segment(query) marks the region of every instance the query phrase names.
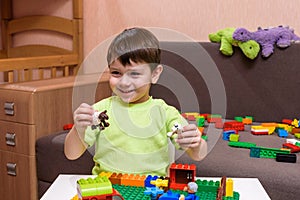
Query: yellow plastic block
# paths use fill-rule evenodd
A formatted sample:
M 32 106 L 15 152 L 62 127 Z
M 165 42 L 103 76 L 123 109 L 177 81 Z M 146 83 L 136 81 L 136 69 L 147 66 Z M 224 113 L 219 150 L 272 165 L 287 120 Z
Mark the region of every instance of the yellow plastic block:
M 226 197 L 233 197 L 233 180 L 229 178 L 226 180 Z
M 110 177 L 112 173 L 113 172 L 102 172 L 98 175 L 101 177 L 105 177 L 110 178 Z

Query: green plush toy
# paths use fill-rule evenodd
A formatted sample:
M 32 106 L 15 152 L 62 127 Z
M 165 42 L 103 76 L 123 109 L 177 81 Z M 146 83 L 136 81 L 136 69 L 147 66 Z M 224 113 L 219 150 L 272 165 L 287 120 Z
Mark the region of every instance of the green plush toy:
M 241 49 L 245 56 L 251 59 L 252 59 L 256 58 L 260 50 L 260 46 L 257 42 L 253 40 L 249 40 L 245 42 L 238 41 L 233 39 L 232 35 L 236 29 L 234 28 L 225 28 L 215 33 L 209 34 L 209 38 L 211 42 L 221 43 L 220 44 L 220 50 L 223 54 L 227 56 L 231 56 L 233 53 L 233 46 L 237 46 Z

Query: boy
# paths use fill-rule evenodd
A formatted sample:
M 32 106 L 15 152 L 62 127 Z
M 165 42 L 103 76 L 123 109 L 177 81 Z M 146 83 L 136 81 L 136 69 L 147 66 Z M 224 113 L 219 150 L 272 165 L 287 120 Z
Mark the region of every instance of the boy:
M 176 139 L 172 139 L 173 143 L 186 151 L 186 152 L 193 160 L 200 160 L 206 155 L 206 142 L 201 139 L 201 134 L 196 126 L 192 124 L 188 124 L 174 107 L 168 105 L 162 100 L 158 99 L 154 99 L 149 95 L 150 85 L 156 83 L 164 68 L 160 64 L 160 55 L 159 42 L 155 36 L 148 30 L 141 28 L 133 28 L 131 29 L 126 29 L 113 40 L 108 50 L 107 58 L 110 75 L 109 83 L 112 90 L 115 95 L 106 99 L 100 101 L 91 106 L 84 103 L 79 106 L 74 112 L 74 126 L 68 134 L 65 141 L 65 154 L 68 159 L 76 159 L 82 155 L 86 148 L 95 144 L 95 153 L 94 157 L 95 165 L 92 172 L 94 174 L 98 174 L 102 171 L 107 171 L 120 173 L 137 174 L 153 174 L 166 176 L 168 167 L 170 163 L 168 145 L 168 140 L 167 133 L 171 131 L 174 124 L 179 123 L 184 127 Z M 94 112 L 107 110 L 108 120 L 109 126 L 100 132 L 99 129 L 91 129 Z

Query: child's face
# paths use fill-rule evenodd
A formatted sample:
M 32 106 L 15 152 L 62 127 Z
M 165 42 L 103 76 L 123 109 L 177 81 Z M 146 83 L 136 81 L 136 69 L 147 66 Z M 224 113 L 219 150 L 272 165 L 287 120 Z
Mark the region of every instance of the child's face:
M 117 60 L 111 64 L 109 69 L 110 73 L 110 86 L 113 92 L 122 99 L 125 103 L 141 103 L 147 101 L 149 98 L 149 92 L 151 84 L 152 83 L 156 82 L 157 79 L 153 79 L 157 76 L 156 68 L 152 73 L 149 65 L 145 63 L 137 63 L 131 62 L 131 65 L 124 66 Z M 161 70 L 158 75 L 159 78 Z

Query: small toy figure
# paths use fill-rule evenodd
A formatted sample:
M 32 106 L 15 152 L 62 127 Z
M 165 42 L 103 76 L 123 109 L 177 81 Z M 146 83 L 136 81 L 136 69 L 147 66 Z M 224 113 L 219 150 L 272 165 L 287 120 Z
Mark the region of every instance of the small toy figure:
M 181 195 L 179 199 L 180 200 L 199 200 L 199 198 L 200 197 L 196 196 L 196 193 L 198 189 L 198 185 L 194 182 L 189 182 L 185 188 L 183 190 L 188 192 L 188 194 L 185 198 L 184 195 Z
M 95 112 L 93 115 L 93 124 L 91 128 L 93 129 L 91 130 L 97 129 L 95 128 L 99 127 L 100 131 L 106 129 L 104 128 L 109 126 L 109 123 L 105 121 L 109 119 L 109 118 L 106 113 L 108 111 L 106 110 L 102 112 Z
M 172 128 L 172 132 L 168 132 L 167 135 L 168 137 L 172 137 L 173 135 L 177 136 L 177 135 L 182 133 L 182 127 L 179 123 L 175 123 L 173 127 Z

